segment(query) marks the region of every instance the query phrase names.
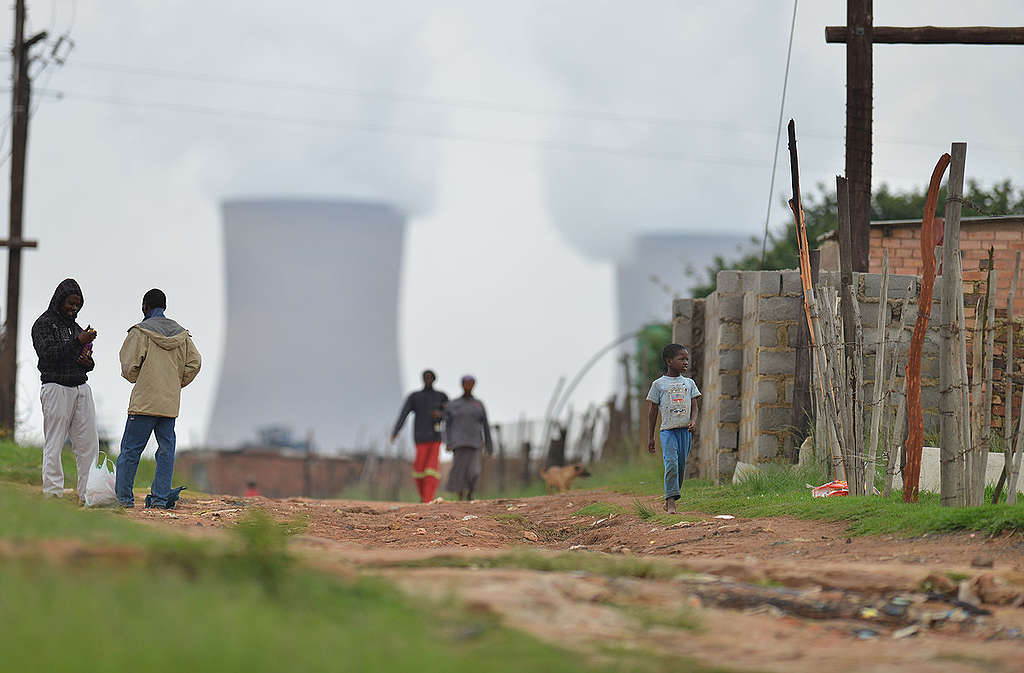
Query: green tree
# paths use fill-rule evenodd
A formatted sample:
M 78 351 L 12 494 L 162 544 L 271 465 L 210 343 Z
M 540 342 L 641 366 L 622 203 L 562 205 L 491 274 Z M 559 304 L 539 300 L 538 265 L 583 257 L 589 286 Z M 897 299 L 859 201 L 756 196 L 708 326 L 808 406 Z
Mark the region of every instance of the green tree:
M 694 288 L 694 297 L 705 297 L 715 290 L 717 272 L 724 269 L 749 270 L 798 269 L 798 254 L 796 228 L 788 204 L 784 204 L 788 216 L 785 226 L 769 233 L 763 260 L 761 253 L 761 239 L 751 236 L 751 250 L 737 259 L 727 260 L 721 255 L 714 257 L 711 265 L 706 268 L 706 282 Z M 1024 214 L 1024 189 L 1016 187 L 1007 179 L 986 189 L 974 179 L 968 181 L 963 208 L 963 216 Z M 883 183 L 872 196 L 871 217 L 874 221 L 922 218 L 926 194 L 924 187 L 903 191 L 893 191 Z M 816 190 L 803 196 L 808 242 L 813 248 L 821 236 L 835 230 L 837 225 L 837 198 L 834 188 L 827 188 L 824 183 L 818 183 Z M 947 189 L 943 186 L 939 193 L 939 213 L 943 213 Z

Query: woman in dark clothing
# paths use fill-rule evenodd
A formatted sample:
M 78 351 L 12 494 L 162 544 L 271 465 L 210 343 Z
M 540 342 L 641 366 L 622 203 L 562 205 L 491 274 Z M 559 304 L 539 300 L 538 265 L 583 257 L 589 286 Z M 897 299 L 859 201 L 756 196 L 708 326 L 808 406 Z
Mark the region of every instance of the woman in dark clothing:
M 472 500 L 474 491 L 481 472 L 481 449 L 485 449 L 489 454 L 493 452 L 493 448 L 486 411 L 483 403 L 471 395 L 476 381 L 470 375 L 462 377 L 463 396 L 449 402 L 445 410 L 445 427 L 447 447 L 454 453 L 453 464 L 446 483 L 446 489 L 458 493 L 458 500 Z

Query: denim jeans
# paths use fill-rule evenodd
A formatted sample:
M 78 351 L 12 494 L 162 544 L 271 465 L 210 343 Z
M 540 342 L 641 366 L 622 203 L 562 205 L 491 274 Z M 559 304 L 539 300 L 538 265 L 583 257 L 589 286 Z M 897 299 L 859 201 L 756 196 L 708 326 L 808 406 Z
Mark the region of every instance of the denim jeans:
M 158 445 L 156 456 L 156 470 L 154 479 L 151 485 L 151 501 L 154 506 L 165 507 L 172 496 L 171 485 L 173 473 L 176 437 L 174 429 L 175 418 L 130 414 L 127 421 L 116 466 L 115 491 L 120 502 L 127 506 L 133 506 L 134 502 L 133 488 L 139 461 L 151 434 L 155 433 Z
M 690 452 L 692 435 L 689 429 L 684 427 L 660 431 L 660 438 L 662 446 L 664 465 L 665 498 L 676 500 L 680 498 L 680 487 L 684 477 L 687 459 Z

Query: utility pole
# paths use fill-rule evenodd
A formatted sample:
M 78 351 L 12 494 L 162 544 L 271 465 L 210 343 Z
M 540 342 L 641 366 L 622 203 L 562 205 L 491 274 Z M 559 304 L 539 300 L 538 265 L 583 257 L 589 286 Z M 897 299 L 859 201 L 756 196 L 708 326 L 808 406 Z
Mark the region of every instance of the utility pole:
M 26 155 L 31 93 L 31 84 L 29 76 L 30 50 L 34 45 L 47 37 L 47 33 L 43 31 L 26 40 L 24 30 L 26 9 L 24 0 L 16 0 L 12 60 L 13 64 L 11 129 L 12 137 L 9 223 L 9 238 L 0 242 L 0 247 L 9 247 L 7 291 L 7 317 L 4 329 L 3 349 L 0 353 L 0 435 L 13 438 L 15 427 L 18 323 L 20 291 L 21 249 L 27 247 L 36 247 L 37 242 L 22 240 L 23 205 Z
M 873 33 L 872 0 L 848 0 L 846 45 L 847 51 L 847 83 L 845 176 L 849 182 L 850 250 L 853 271 L 868 272 L 870 237 L 872 138 L 873 74 L 872 55 Z
M 923 26 L 909 27 L 877 26 L 873 25 L 873 0 L 847 0 L 847 26 L 826 26 L 826 44 L 846 44 L 847 66 L 846 146 L 845 177 L 849 180 L 850 204 L 851 248 L 853 271 L 867 272 L 870 232 L 873 82 L 873 44 L 925 44 L 1024 45 L 1024 27 L 1002 27 L 980 26 L 950 27 Z

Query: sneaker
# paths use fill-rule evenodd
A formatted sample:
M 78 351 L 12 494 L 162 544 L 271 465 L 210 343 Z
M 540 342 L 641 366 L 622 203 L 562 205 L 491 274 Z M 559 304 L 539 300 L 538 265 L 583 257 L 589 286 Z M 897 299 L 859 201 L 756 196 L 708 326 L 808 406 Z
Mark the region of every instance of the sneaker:
M 146 495 L 145 504 L 145 508 L 168 509 L 174 509 L 175 505 L 179 498 L 181 491 L 186 489 L 186 486 L 181 486 L 176 488 L 172 489 L 166 501 L 160 501 L 152 494 Z

